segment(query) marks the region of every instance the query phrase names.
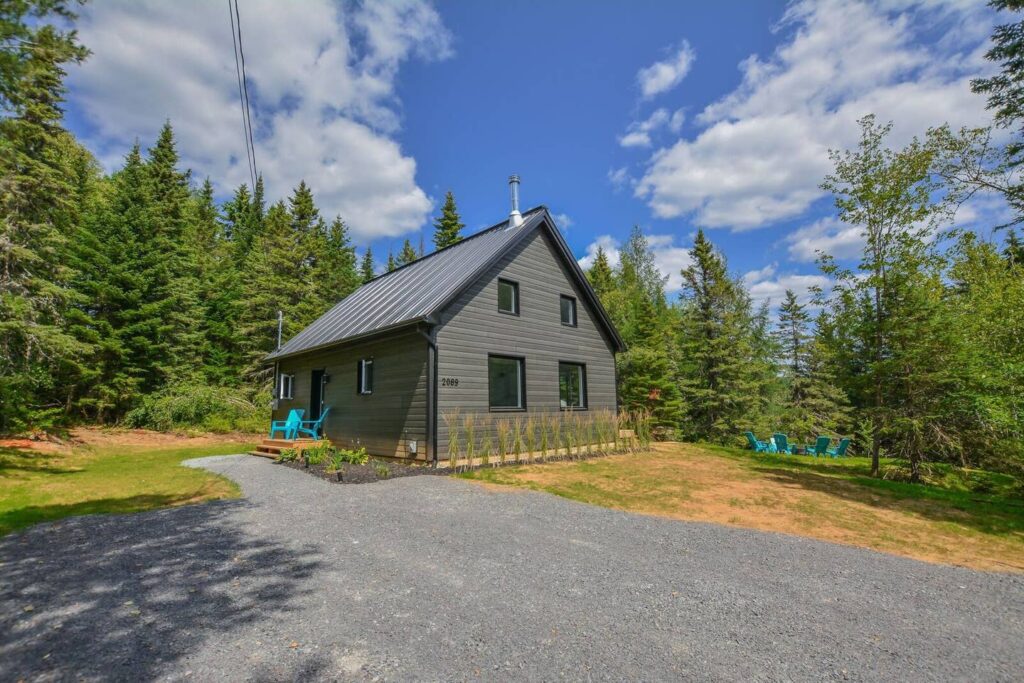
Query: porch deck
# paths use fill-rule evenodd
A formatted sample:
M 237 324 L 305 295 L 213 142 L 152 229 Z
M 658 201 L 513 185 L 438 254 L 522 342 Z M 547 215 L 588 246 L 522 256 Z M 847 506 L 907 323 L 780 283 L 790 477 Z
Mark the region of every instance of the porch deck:
M 264 438 L 262 442 L 257 446 L 255 450 L 249 452 L 250 455 L 258 456 L 276 459 L 282 450 L 291 448 L 295 449 L 301 454 L 302 451 L 324 441 L 330 442 L 325 439 L 315 440 L 311 438 L 290 439 L 274 438 Z

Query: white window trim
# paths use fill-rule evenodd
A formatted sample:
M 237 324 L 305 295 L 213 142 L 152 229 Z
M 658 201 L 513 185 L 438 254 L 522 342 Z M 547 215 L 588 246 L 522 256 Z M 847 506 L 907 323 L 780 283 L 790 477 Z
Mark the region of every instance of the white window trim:
M 373 392 L 373 380 L 372 378 L 373 358 L 361 359 L 359 362 L 360 382 L 359 393 L 362 395 L 371 395 Z M 370 370 L 370 385 L 368 390 L 367 388 L 367 370 L 368 366 Z
M 281 399 L 290 400 L 294 398 L 294 375 L 290 374 L 282 373 L 279 376 L 278 397 Z

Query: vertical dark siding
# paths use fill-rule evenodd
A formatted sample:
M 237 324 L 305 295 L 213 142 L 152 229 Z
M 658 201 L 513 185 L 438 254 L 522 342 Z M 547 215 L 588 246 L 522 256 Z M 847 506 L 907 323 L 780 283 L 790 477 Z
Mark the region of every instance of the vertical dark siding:
M 280 372 L 295 375 L 294 400 L 280 400 L 273 419 L 284 419 L 291 408 L 309 409 L 311 372 L 320 367 L 327 370 L 331 378 L 325 389 L 325 408 L 330 407 L 331 411 L 325 421 L 325 435 L 335 443 L 344 447 L 364 447 L 373 455 L 411 457 L 407 450 L 408 439 L 418 441 L 416 458 L 427 458 L 427 373 L 428 351 L 426 339 L 418 333 L 406 331 L 378 339 L 280 360 Z M 374 391 L 370 396 L 356 393 L 356 364 L 360 358 L 374 358 Z
M 529 412 L 559 411 L 558 361 L 580 362 L 586 364 L 588 409 L 616 409 L 614 350 L 545 233 L 537 231 L 504 256 L 495 267 L 467 290 L 441 315 L 438 333 L 438 376 L 459 379 L 458 387 L 438 386 L 438 450 L 440 459 L 446 455 L 448 431 L 443 418 L 446 412 L 458 408 L 463 415 L 469 412 L 489 413 L 487 359 L 490 353 L 526 356 L 526 399 Z M 497 281 L 499 277 L 519 282 L 520 315 L 515 317 L 497 311 Z M 560 296 L 564 294 L 577 298 L 578 327 L 561 325 Z

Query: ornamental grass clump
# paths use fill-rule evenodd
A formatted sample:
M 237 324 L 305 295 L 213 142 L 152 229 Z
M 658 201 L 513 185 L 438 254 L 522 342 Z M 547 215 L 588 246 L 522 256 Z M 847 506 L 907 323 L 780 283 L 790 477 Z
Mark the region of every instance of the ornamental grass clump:
M 448 449 L 449 467 L 454 472 L 457 468 L 459 449 L 459 434 L 460 422 L 458 408 L 445 413 L 444 418 L 448 431 Z
M 510 449 L 510 444 L 511 426 L 508 419 L 498 419 L 495 425 L 495 430 L 497 437 L 497 458 L 499 463 L 504 463 L 507 455 Z
M 524 447 L 528 458 L 535 458 L 537 421 L 531 413 L 525 421 L 523 436 Z
M 485 467 L 490 465 L 490 461 L 492 453 L 493 445 L 492 437 L 489 429 L 485 429 L 481 444 L 481 466 Z
M 521 416 L 516 416 L 512 423 L 512 432 L 511 445 L 512 453 L 514 456 L 514 461 L 518 462 L 520 459 L 522 454 L 523 440 L 523 422 Z
M 549 446 L 549 433 L 550 421 L 549 416 L 545 413 L 541 413 L 539 420 L 539 457 L 542 462 L 546 459 Z
M 558 457 L 558 451 L 562 444 L 563 415 L 560 414 L 551 416 L 550 420 L 551 432 L 551 440 L 554 451 L 554 456 Z
M 463 419 L 463 431 L 465 435 L 466 443 L 465 451 L 466 455 L 467 467 L 472 467 L 476 451 L 476 417 L 472 414 L 466 414 Z

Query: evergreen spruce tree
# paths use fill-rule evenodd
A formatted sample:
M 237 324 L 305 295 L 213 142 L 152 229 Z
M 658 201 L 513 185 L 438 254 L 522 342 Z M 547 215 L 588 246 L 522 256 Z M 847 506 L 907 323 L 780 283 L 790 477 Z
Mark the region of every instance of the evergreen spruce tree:
M 393 271 L 397 268 L 398 264 L 395 258 L 393 253 L 389 249 L 388 257 L 386 263 L 386 268 L 387 272 Z
M 435 230 L 433 239 L 436 249 L 441 249 L 459 242 L 462 238 L 460 232 L 465 227 L 460 218 L 452 191 L 447 191 L 441 216 L 434 221 Z
M 269 207 L 265 218 L 263 231 L 254 242 L 246 267 L 247 276 L 243 288 L 244 310 L 240 332 L 246 363 L 245 375 L 258 378 L 263 369 L 262 358 L 276 348 L 277 332 L 277 310 L 284 312 L 283 338 L 285 342 L 304 328 L 299 312 L 309 291 L 302 276 L 302 265 L 295 257 L 300 236 L 293 229 L 292 217 L 282 201 Z
M 74 33 L 51 25 L 75 18 L 65 2 L 32 0 L 0 4 L 0 146 L 0 177 L 4 189 L 0 193 L 0 406 L 0 432 L 49 423 L 60 416 L 51 369 L 55 361 L 79 357 L 86 349 L 64 329 L 64 312 L 73 297 L 66 284 L 71 277 L 63 257 L 73 187 L 56 149 L 63 132 L 61 126 L 65 65 L 81 62 L 87 55 Z
M 1011 265 L 1024 266 L 1024 242 L 1018 236 L 1014 230 L 1010 230 L 1007 236 L 1006 243 L 1003 254 L 1006 259 Z
M 598 246 L 594 261 L 587 273 L 590 282 L 595 291 L 602 299 L 610 293 L 615 287 L 613 271 L 608 261 L 606 253 L 602 247 Z
M 403 265 L 415 261 L 419 256 L 409 240 L 406 239 L 403 245 L 403 247 L 397 258 L 397 265 Z
M 681 272 L 684 283 L 682 298 L 684 308 L 680 338 L 680 357 L 683 362 L 681 387 L 688 410 L 686 430 L 691 438 L 726 443 L 756 423 L 758 401 L 762 388 L 759 384 L 751 331 L 754 322 L 749 297 L 740 284 L 729 277 L 725 260 L 699 229 L 691 253 L 693 263 Z
M 368 245 L 360 262 L 360 273 L 363 283 L 369 282 L 371 280 L 375 277 L 375 265 L 371 247 Z
M 156 143 L 149 151 L 145 167 L 150 205 L 150 220 L 141 242 L 142 268 L 149 287 L 141 309 L 149 324 L 148 337 L 151 344 L 144 379 L 147 389 L 156 389 L 169 382 L 184 382 L 198 379 L 203 366 L 204 342 L 200 328 L 202 312 L 199 300 L 199 286 L 196 269 L 197 257 L 193 231 L 190 225 L 190 174 L 178 169 L 178 155 L 171 126 L 168 121 L 161 130 Z
M 317 260 L 317 271 L 314 275 L 315 293 L 322 301 L 321 314 L 356 290 L 361 283 L 361 277 L 358 271 L 355 250 L 350 241 L 347 227 L 340 217 L 335 217 L 327 231 L 322 252 Z

